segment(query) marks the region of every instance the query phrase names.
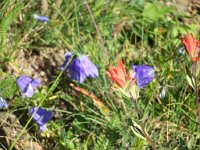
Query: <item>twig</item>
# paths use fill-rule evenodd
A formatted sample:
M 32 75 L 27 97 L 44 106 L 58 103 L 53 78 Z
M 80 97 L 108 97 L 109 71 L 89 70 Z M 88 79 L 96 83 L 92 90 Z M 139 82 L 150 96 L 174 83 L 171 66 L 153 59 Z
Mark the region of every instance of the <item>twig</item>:
M 102 44 L 102 48 L 103 46 L 105 56 L 107 56 L 107 49 L 105 45 L 105 43 L 100 32 L 96 22 L 92 13 L 89 5 L 88 4 L 87 0 L 84 0 L 84 4 L 85 4 L 88 11 L 90 15 L 90 17 L 91 17 L 94 24 L 96 30 L 98 34 Z

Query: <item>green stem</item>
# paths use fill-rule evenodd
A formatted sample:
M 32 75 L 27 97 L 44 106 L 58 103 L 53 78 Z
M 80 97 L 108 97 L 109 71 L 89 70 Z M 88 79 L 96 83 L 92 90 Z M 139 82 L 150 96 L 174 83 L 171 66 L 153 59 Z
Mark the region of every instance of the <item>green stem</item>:
M 130 91 L 130 93 L 131 97 L 135 106 L 136 110 L 139 120 L 142 118 L 141 112 L 138 106 L 136 101 L 133 97 L 131 93 Z
M 195 77 L 195 83 L 194 83 L 195 85 L 194 89 L 195 95 L 195 99 L 197 110 L 198 121 L 200 124 L 200 110 L 198 98 L 198 87 L 197 78 L 195 75 L 194 79 Z
M 142 125 L 138 125 L 141 127 L 141 131 L 142 133 L 145 137 L 151 146 L 153 150 L 157 150 L 156 149 L 155 145 L 153 141 L 148 135 L 144 129 Z M 130 91 L 131 99 L 133 100 L 138 116 L 139 119 L 141 119 L 142 115 L 141 117 L 141 112 L 138 106 L 136 101 L 133 97 Z
M 51 90 L 54 89 L 54 88 L 58 82 L 61 76 L 66 69 L 67 67 L 73 59 L 74 57 L 73 55 L 71 58 L 60 73 L 56 79 L 53 84 L 50 88 L 47 93 L 43 98 L 39 104 L 38 108 L 37 108 L 33 114 L 33 115 L 31 115 L 30 119 L 29 119 L 24 127 L 20 133 L 14 141 L 10 147 L 9 150 L 12 150 L 16 144 L 18 140 L 19 140 L 26 130 L 26 129 L 30 123 L 34 115 L 36 113 L 40 106 L 42 106 L 43 103 L 50 93 L 54 91 Z
M 153 141 L 148 135 L 145 131 L 143 127 L 140 125 L 142 132 L 145 137 L 151 146 L 153 150 L 156 150 L 155 143 Z

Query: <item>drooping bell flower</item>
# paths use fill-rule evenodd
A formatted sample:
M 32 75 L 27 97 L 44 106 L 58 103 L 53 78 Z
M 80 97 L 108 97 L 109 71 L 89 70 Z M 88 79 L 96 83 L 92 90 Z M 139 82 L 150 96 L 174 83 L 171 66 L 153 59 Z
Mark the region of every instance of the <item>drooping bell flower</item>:
M 8 108 L 8 105 L 5 99 L 1 97 L 0 98 L 0 110 L 4 108 Z
M 17 84 L 21 90 L 22 94 L 22 98 L 24 98 L 26 96 L 30 98 L 33 96 L 34 92 L 34 88 L 35 88 L 40 85 L 40 81 L 36 80 L 33 79 L 27 76 L 22 76 L 18 78 L 17 77 L 16 83 L 17 81 Z
M 137 99 L 139 96 L 139 89 L 136 84 L 135 81 L 135 79 L 133 79 L 134 74 L 135 73 L 131 72 L 127 75 L 125 69 L 125 68 L 121 60 L 118 60 L 118 65 L 117 67 L 113 66 L 110 66 L 108 71 L 106 71 L 106 73 L 110 79 L 114 81 L 115 85 L 113 89 L 118 93 L 119 92 L 128 97 L 134 97 L 132 98 Z
M 48 111 L 44 109 L 36 107 L 34 107 L 30 109 L 30 114 L 33 115 L 33 120 L 36 124 L 37 123 L 38 127 L 38 131 L 39 133 L 42 129 L 42 131 L 46 131 L 47 127 L 46 128 L 46 123 L 53 117 L 54 113 L 53 111 Z
M 154 79 L 156 75 L 154 70 L 153 67 L 145 65 L 133 65 L 133 70 L 135 73 L 134 79 L 135 78 L 137 83 L 140 88 L 143 88 L 148 84 Z
M 67 52 L 65 56 L 65 61 L 63 65 L 62 64 L 61 69 L 65 69 L 64 68 L 68 63 L 68 67 L 67 65 L 66 69 L 69 73 L 70 77 L 72 80 L 76 80 L 80 83 L 83 83 L 87 77 L 93 78 L 97 78 L 98 76 L 98 70 L 96 66 L 93 63 L 86 55 L 75 56 L 72 53 L 68 52 Z M 72 58 L 73 57 L 75 58 Z M 69 62 L 70 61 L 72 62 Z
M 187 53 L 193 62 L 195 62 L 199 60 L 200 58 L 198 56 L 198 47 L 199 43 L 194 37 L 192 33 L 188 34 L 190 35 L 182 36 L 182 42 L 185 47 L 185 48 L 187 52 Z
M 41 22 L 49 22 L 50 20 L 48 17 L 44 16 L 42 16 L 34 14 L 33 17 L 35 19 Z

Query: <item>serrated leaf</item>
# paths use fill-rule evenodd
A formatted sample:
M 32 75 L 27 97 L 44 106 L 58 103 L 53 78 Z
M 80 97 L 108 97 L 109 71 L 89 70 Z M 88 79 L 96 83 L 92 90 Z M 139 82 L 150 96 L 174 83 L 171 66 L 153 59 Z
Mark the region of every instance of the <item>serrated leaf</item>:
M 11 97 L 17 92 L 18 88 L 17 84 L 16 83 L 16 78 L 12 76 L 9 77 L 8 77 L 5 79 L 0 81 L 0 96 L 4 98 L 8 98 Z

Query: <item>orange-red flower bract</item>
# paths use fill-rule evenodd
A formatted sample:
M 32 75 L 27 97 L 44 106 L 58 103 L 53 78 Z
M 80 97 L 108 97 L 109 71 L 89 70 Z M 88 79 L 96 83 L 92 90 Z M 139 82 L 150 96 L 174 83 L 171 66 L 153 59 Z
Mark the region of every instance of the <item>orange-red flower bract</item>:
M 115 83 L 121 87 L 127 86 L 126 85 L 126 72 L 123 64 L 121 60 L 118 60 L 118 67 L 110 66 L 108 71 L 106 71 L 106 73 Z
M 189 33 L 191 34 L 184 36 L 186 37 L 182 36 L 182 42 L 184 45 L 188 54 L 192 60 L 194 62 L 199 60 L 198 53 L 198 47 L 199 43 L 194 37 L 192 33 Z

